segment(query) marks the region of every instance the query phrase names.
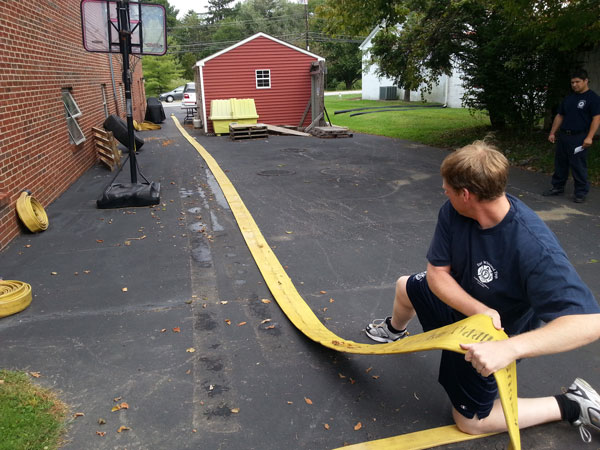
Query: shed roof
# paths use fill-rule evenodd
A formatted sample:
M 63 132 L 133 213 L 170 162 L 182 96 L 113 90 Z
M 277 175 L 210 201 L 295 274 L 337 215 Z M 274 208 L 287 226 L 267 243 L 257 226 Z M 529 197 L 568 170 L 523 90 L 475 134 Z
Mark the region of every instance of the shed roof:
M 223 54 L 228 52 L 253 40 L 257 38 L 262 37 L 269 39 L 280 44 L 288 47 L 299 52 L 312 57 L 318 60 L 326 60 L 324 58 L 286 42 L 278 39 L 274 37 L 261 32 L 259 32 L 237 43 L 203 59 L 198 61 L 194 66 L 202 67 L 207 62 Z

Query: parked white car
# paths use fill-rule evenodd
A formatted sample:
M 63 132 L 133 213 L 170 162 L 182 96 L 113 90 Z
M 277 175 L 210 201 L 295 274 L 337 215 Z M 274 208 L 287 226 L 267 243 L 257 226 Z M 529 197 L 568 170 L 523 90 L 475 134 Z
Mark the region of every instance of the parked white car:
M 196 87 L 194 82 L 190 82 L 185 85 L 183 92 L 182 106 L 183 108 L 196 107 Z

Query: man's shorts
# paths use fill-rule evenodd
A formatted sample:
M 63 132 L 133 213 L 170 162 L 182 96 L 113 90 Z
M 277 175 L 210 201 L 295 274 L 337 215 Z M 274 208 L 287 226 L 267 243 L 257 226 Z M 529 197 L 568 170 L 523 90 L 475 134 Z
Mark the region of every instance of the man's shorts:
M 442 355 L 438 380 L 446 391 L 455 409 L 464 416 L 470 419 L 476 415 L 481 420 L 489 415 L 498 391 L 494 376 L 482 377 L 472 366 L 470 362 L 465 361 L 463 354 L 444 350 Z M 406 287 L 408 296 L 416 312 L 424 331 L 429 331 L 458 321 L 462 319 L 459 314 L 433 294 L 428 285 L 425 271 L 409 277 Z

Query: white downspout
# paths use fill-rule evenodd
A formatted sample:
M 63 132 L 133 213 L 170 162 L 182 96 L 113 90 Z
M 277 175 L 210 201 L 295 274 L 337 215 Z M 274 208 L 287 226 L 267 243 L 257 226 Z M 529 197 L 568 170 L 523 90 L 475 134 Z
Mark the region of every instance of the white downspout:
M 203 64 L 199 66 L 199 73 L 201 90 L 202 112 L 203 123 L 204 133 L 207 134 L 207 124 L 206 105 L 204 88 L 203 71 Z

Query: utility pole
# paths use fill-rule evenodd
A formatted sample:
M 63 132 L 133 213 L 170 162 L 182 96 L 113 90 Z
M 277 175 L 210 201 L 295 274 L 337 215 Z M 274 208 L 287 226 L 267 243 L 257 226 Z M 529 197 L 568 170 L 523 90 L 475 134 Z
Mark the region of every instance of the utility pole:
M 309 30 L 308 11 L 308 0 L 304 0 L 305 2 L 305 32 L 306 46 L 306 50 L 309 51 Z

